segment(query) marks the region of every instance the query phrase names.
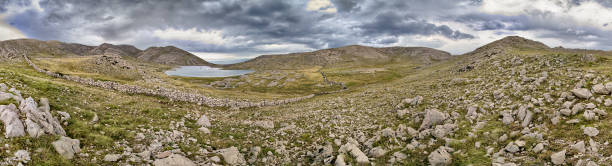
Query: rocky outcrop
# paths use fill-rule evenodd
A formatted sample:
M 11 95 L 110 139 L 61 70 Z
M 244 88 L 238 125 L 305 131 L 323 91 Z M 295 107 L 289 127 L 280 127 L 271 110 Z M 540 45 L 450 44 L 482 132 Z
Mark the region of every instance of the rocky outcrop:
M 16 137 L 20 137 L 25 135 L 24 128 L 23 124 L 19 118 L 19 113 L 15 105 L 11 104 L 7 106 L 3 105 L 0 105 L 0 119 L 3 123 L 5 128 L 5 137 L 8 138 Z

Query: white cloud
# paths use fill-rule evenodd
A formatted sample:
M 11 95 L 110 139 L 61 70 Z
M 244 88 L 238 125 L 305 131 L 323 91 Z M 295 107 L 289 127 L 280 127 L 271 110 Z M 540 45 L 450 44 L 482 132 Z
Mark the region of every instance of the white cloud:
M 162 30 L 157 30 L 153 31 L 153 35 L 161 39 L 168 40 L 181 40 L 199 42 L 205 44 L 222 45 L 227 43 L 231 39 L 225 38 L 222 31 L 218 30 L 202 30 L 194 28 L 188 29 L 179 29 L 169 28 Z
M 581 2 L 579 5 L 572 4 L 571 0 L 502 0 L 484 0 L 481 7 L 481 11 L 492 14 L 498 14 L 510 16 L 524 15 L 531 16 L 533 19 L 545 22 L 556 23 L 562 23 L 572 25 L 585 26 L 597 28 L 604 30 L 612 30 L 612 26 L 603 26 L 606 24 L 612 24 L 612 8 L 608 8 L 593 0 Z
M 309 11 L 316 11 L 330 13 L 335 13 L 337 12 L 337 8 L 329 1 L 331 0 L 310 0 L 307 4 L 306 9 Z
M 238 55 L 229 53 L 225 53 L 207 52 L 190 52 L 197 56 L 203 59 L 208 61 L 221 60 L 234 60 L 238 59 L 251 58 L 255 56 L 248 56 Z
M 254 47 L 256 49 L 260 51 L 271 52 L 282 52 L 282 53 L 299 52 L 311 51 L 316 50 L 304 44 L 301 44 L 290 43 L 286 44 L 272 44 L 258 45 Z
M 13 39 L 24 38 L 26 37 L 21 31 L 14 27 L 8 24 L 3 21 L 4 15 L 0 15 L 0 40 L 8 40 Z

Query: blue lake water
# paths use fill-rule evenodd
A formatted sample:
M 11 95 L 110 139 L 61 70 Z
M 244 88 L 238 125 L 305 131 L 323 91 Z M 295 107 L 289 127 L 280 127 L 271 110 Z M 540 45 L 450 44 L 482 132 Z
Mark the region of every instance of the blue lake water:
M 174 76 L 193 77 L 226 77 L 242 75 L 250 73 L 255 71 L 249 70 L 225 70 L 218 68 L 214 68 L 206 66 L 183 66 L 164 72 L 168 75 Z

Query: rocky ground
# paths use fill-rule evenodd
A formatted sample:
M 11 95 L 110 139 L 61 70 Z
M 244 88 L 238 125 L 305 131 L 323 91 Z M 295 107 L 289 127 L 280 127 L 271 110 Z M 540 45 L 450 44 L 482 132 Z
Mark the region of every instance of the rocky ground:
M 526 50 L 495 47 L 482 52 L 454 57 L 449 60 L 425 66 L 405 77 L 388 82 L 355 87 L 342 92 L 318 96 L 295 103 L 275 106 L 236 109 L 203 106 L 144 95 L 132 95 L 90 87 L 40 74 L 24 65 L 17 63 L 17 68 L 1 67 L 0 74 L 0 102 L 3 122 L 0 130 L 6 137 L 0 140 L 4 146 L 0 148 L 1 163 L 7 165 L 27 164 L 68 165 L 505 165 L 612 165 L 612 149 L 608 143 L 612 138 L 610 113 L 612 109 L 612 86 L 611 57 L 607 56 L 569 53 L 547 50 Z M 47 120 L 38 122 L 29 112 L 40 112 Z M 35 131 L 29 126 L 51 126 Z

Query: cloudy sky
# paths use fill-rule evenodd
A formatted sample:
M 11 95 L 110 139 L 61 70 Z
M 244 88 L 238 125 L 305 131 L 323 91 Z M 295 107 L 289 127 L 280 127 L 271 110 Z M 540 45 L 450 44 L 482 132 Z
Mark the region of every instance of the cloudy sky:
M 612 50 L 612 1 L 608 0 L 128 0 L 0 0 L 0 40 L 20 38 L 33 38 L 43 40 L 55 40 L 93 45 L 104 43 L 121 44 L 130 44 L 142 49 L 152 46 L 174 45 L 209 60 L 246 58 L 258 55 L 309 51 L 355 44 L 381 47 L 386 46 L 423 46 L 435 48 L 458 54 L 467 52 L 487 43 L 509 35 L 517 35 L 541 41 L 550 46 Z

